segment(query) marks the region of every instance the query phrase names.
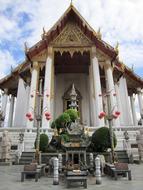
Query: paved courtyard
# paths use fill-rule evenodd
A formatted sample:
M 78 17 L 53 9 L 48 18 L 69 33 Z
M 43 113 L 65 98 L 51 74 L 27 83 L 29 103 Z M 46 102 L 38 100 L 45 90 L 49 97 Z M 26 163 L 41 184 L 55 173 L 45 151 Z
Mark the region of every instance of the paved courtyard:
M 37 181 L 39 182 L 35 182 L 34 179 L 27 179 L 23 182 L 21 184 L 20 178 L 21 180 L 21 172 L 23 168 L 23 166 L 0 166 L 0 190 L 27 190 L 25 189 L 32 190 L 56 190 L 67 189 L 65 183 L 62 181 L 60 181 L 60 184 L 56 186 L 52 185 L 54 179 L 46 177 L 42 177 Z M 96 185 L 94 177 L 89 177 L 88 180 L 88 189 L 91 190 L 95 189 L 100 190 L 143 190 L 143 164 L 139 165 L 131 165 L 130 166 L 132 173 L 132 181 L 128 181 L 127 178 L 121 178 L 117 181 L 114 180 L 109 177 L 102 177 L 102 184 L 100 185 Z M 76 185 L 69 189 L 82 189 L 84 188 Z

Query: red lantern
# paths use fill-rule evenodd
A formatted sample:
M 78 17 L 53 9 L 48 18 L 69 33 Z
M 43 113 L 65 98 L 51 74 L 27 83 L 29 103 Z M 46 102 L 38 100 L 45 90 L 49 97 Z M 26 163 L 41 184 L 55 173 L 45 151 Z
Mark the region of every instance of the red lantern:
M 102 116 L 101 115 L 97 116 L 100 118 L 98 119 L 102 119 Z
M 101 112 L 98 117 L 101 119 L 106 116 L 106 113 L 105 112 Z
M 49 117 L 50 115 L 49 111 L 48 113 L 47 111 L 45 114 L 46 117 Z
M 50 120 L 51 118 L 51 116 L 46 116 L 46 120 Z
M 33 118 L 31 117 L 30 116 L 29 121 L 33 121 Z
M 115 115 L 119 116 L 121 114 L 118 110 L 117 112 L 116 110 Z
M 29 118 L 33 115 L 31 113 L 27 113 L 26 116 L 27 117 Z

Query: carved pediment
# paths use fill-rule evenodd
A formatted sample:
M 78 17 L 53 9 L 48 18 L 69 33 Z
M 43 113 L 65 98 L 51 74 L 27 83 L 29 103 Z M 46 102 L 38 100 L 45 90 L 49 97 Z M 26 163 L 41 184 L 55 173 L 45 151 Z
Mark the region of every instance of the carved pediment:
M 51 44 L 54 46 L 90 46 L 94 43 L 92 41 L 87 38 L 87 37 L 81 30 L 77 25 L 76 23 L 69 22 L 69 24 L 68 22 L 63 30 Z

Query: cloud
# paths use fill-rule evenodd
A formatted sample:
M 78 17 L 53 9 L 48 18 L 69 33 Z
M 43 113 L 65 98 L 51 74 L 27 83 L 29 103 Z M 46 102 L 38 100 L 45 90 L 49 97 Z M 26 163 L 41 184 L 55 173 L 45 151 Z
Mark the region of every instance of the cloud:
M 4 77 L 9 71 L 10 73 L 11 66 L 13 67 L 17 66 L 16 65 L 15 61 L 13 57 L 10 53 L 10 52 L 6 50 L 2 51 L 0 49 L 0 72 L 1 70 L 0 74 L 0 78 Z
M 120 56 L 123 61 L 130 67 L 134 64 L 135 70 L 138 72 L 139 67 L 143 70 L 142 62 L 143 58 L 143 24 L 142 26 L 143 14 L 142 10 L 143 6 L 143 0 L 124 0 L 124 2 L 117 0 L 78 0 L 74 0 L 73 3 L 78 10 L 81 14 L 96 31 L 97 31 L 100 26 L 101 28 L 103 39 L 113 46 L 115 46 L 117 40 L 120 44 Z M 15 63 L 19 62 L 20 59 L 24 59 L 23 49 L 23 45 L 26 40 L 30 46 L 31 46 L 41 39 L 41 36 L 43 25 L 47 31 L 48 31 L 64 12 L 70 4 L 70 1 L 60 0 L 35 0 L 31 1 L 27 0 L 23 1 L 15 0 L 15 2 L 12 0 L 1 0 L 0 13 L 0 21 L 1 25 L 0 32 L 0 44 L 3 49 L 0 48 L 1 52 L 7 51 L 6 55 L 12 58 Z M 5 74 L 5 67 L 3 63 L 8 61 L 1 60 L 0 67 L 2 68 L 1 72 Z M 6 48 L 2 45 L 5 41 L 9 44 Z M 143 75 L 143 71 L 138 73 Z

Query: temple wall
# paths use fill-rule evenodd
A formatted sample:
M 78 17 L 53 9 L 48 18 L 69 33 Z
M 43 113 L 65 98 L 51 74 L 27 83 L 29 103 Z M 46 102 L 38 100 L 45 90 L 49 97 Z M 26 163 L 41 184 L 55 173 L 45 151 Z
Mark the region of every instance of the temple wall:
M 87 125 L 90 126 L 90 121 L 89 106 L 90 108 L 89 101 L 88 84 L 88 75 L 84 74 L 67 74 L 63 73 L 65 74 L 60 74 L 56 75 L 55 80 L 56 80 L 55 85 L 55 113 L 54 117 L 56 118 L 62 113 L 64 108 L 63 107 L 63 100 L 62 98 L 64 94 L 68 89 L 73 82 L 75 86 L 75 87 L 80 93 L 82 97 L 81 109 L 82 111 L 82 122 Z

